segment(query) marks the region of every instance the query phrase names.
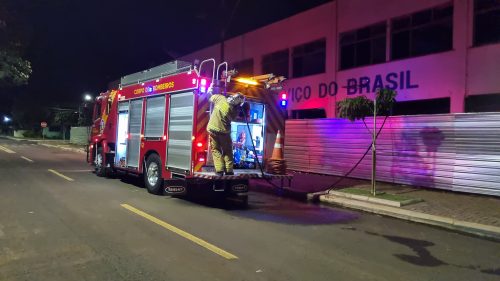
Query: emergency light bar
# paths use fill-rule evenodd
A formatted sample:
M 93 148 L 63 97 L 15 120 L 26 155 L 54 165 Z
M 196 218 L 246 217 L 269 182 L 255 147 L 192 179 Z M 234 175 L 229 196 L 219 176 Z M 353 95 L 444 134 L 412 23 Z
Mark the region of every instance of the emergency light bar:
M 287 93 L 284 91 L 283 90 L 280 94 L 280 105 L 282 108 L 286 108 L 287 106 L 288 101 L 287 98 Z
M 234 80 L 241 83 L 251 85 L 257 85 L 260 83 L 257 81 L 249 78 L 245 78 L 241 77 L 242 78 L 235 78 Z
M 200 80 L 200 92 L 205 93 L 207 92 L 207 86 L 206 88 L 207 82 L 207 80 L 203 78 L 203 79 Z

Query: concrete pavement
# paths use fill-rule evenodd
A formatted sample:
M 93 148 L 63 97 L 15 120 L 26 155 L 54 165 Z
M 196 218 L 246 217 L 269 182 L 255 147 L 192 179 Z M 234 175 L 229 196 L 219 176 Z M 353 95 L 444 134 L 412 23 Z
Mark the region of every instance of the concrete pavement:
M 205 196 L 194 199 L 182 199 L 148 194 L 134 178 L 108 179 L 96 177 L 85 163 L 82 154 L 27 143 L 0 139 L 0 145 L 14 153 L 0 150 L 0 280 L 497 280 L 499 273 L 500 247 L 499 243 L 430 227 L 378 216 L 299 202 L 262 193 L 251 192 L 248 209 L 224 204 Z M 124 203 L 163 222 L 232 254 L 237 259 L 227 259 L 187 238 L 125 208 Z

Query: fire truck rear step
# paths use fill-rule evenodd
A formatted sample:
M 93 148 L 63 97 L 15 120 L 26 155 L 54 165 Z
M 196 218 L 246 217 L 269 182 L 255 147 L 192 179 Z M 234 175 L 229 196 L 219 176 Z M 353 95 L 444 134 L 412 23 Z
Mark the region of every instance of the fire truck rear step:
M 221 176 L 215 175 L 213 171 L 209 171 L 195 172 L 193 176 L 195 178 L 199 178 L 213 180 L 219 180 L 226 181 L 239 180 L 262 179 L 276 180 L 276 179 L 280 180 L 281 184 L 281 188 L 291 188 L 291 182 L 293 178 L 292 174 L 279 175 L 266 173 L 262 174 L 260 170 L 254 169 L 245 169 L 240 170 L 236 169 L 238 170 L 234 170 L 235 175 L 227 175 Z M 284 185 L 287 183 L 287 186 Z

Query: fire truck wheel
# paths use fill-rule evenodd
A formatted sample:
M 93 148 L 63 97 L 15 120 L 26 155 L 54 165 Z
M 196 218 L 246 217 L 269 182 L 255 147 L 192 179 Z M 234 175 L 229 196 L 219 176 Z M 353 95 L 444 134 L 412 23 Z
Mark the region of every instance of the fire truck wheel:
M 102 147 L 98 147 L 97 150 L 95 161 L 95 172 L 97 176 L 102 177 L 106 176 L 106 166 L 103 160 L 104 160 L 104 155 Z
M 163 179 L 161 177 L 161 164 L 160 157 L 156 154 L 151 154 L 147 159 L 146 164 L 146 168 L 144 172 L 144 179 L 145 185 L 149 193 L 155 194 L 159 194 L 162 190 L 163 183 Z

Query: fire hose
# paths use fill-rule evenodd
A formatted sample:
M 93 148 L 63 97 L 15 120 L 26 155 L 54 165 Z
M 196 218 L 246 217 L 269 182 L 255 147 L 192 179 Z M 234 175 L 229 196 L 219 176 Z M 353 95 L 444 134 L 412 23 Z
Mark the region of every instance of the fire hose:
M 257 155 L 256 149 L 250 127 L 246 112 L 243 109 L 243 107 L 240 107 L 241 113 L 243 114 L 248 131 L 251 140 L 252 145 L 252 149 L 256 158 L 259 169 L 261 173 L 262 178 L 268 182 L 271 185 L 276 188 L 281 189 L 281 187 L 280 187 L 274 183 L 272 181 L 269 177 L 265 175 L 262 165 L 258 158 L 258 153 Z
M 359 165 L 366 156 L 371 149 L 372 149 L 372 144 L 374 143 L 370 143 L 369 147 L 367 149 L 360 159 L 358 161 L 346 174 L 342 176 L 338 179 L 334 183 L 323 189 L 327 191 L 328 192 L 334 189 L 336 185 L 337 185 L 350 175 Z M 245 118 L 245 120 L 250 137 L 252 141 L 252 145 L 253 151 L 257 158 L 256 150 L 247 117 L 242 107 L 240 107 L 241 111 Z M 263 179 L 264 179 L 270 184 L 274 187 L 277 188 L 281 189 L 282 188 L 278 186 L 272 182 L 272 180 L 267 177 L 264 173 L 261 163 L 257 160 L 257 162 Z M 376 135 L 377 139 L 379 135 L 385 124 L 388 117 L 386 115 L 381 126 Z

